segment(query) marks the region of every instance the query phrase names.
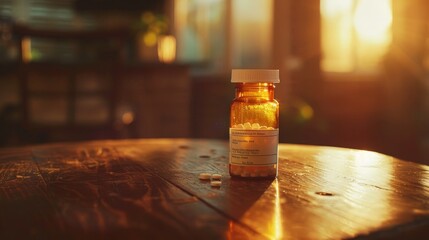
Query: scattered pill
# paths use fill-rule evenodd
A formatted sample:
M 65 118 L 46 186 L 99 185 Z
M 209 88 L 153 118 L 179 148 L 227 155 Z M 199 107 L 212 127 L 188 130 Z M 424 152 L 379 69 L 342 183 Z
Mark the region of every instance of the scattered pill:
M 212 174 L 211 177 L 212 180 L 220 180 L 222 177 L 222 175 L 220 174 Z
M 210 183 L 212 187 L 220 187 L 221 185 L 221 181 L 215 180 L 216 181 L 211 181 L 211 183 Z
M 202 180 L 210 180 L 211 176 L 211 174 L 209 173 L 200 173 L 199 175 L 199 179 Z

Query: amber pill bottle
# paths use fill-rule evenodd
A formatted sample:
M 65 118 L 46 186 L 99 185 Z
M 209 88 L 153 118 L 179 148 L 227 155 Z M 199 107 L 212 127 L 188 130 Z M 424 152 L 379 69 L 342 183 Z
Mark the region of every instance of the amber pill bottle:
M 229 171 L 231 177 L 256 179 L 261 178 L 276 178 L 278 171 L 278 145 L 279 123 L 279 104 L 274 98 L 274 83 L 279 83 L 279 70 L 257 69 L 232 69 L 231 82 L 236 85 L 235 97 L 231 104 L 230 113 L 230 119 L 229 140 L 230 148 Z

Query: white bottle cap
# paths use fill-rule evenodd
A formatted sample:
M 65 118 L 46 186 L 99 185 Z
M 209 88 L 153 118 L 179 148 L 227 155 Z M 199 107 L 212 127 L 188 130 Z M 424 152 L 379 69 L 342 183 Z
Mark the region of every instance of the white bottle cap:
M 232 71 L 231 78 L 231 82 L 234 83 L 267 83 L 278 83 L 280 82 L 279 75 L 279 70 L 269 69 L 233 69 Z

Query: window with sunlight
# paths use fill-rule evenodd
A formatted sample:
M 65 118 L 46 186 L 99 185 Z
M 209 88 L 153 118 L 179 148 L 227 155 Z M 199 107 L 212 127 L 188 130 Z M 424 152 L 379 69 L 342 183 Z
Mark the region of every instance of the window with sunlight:
M 206 70 L 215 72 L 224 71 L 231 68 L 259 68 L 268 66 L 271 59 L 271 52 L 273 4 L 274 0 L 252 0 L 250 5 L 248 0 L 177 0 L 174 2 L 175 26 L 175 32 L 177 40 L 177 57 L 179 61 L 186 62 L 203 62 L 207 64 Z
M 273 0 L 253 0 L 251 5 L 248 0 L 236 0 L 232 2 L 232 57 L 232 64 L 234 68 L 255 68 L 268 66 L 270 62 L 271 52 L 271 45 L 273 5 Z
M 391 27 L 392 19 L 391 0 L 321 0 L 320 4 L 321 18 L 321 35 L 323 58 L 321 64 L 322 71 L 327 72 L 357 72 L 370 73 L 378 71 L 380 64 L 390 45 L 391 39 Z

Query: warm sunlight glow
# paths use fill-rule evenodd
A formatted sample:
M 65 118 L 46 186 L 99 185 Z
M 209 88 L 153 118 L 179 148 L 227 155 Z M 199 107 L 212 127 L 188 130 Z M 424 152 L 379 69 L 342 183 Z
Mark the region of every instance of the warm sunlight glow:
M 275 189 L 275 200 L 274 205 L 275 203 L 274 209 L 273 222 L 271 234 L 271 239 L 275 240 L 278 239 L 282 239 L 283 235 L 282 220 L 281 205 L 279 187 L 278 179 L 274 179 L 273 185 Z
M 368 221 L 379 221 L 379 219 L 389 219 L 391 214 L 391 209 L 389 203 L 390 191 L 375 191 L 367 186 L 375 186 L 381 189 L 391 189 L 391 183 L 393 167 L 389 161 L 385 161 L 382 155 L 369 151 L 358 151 L 354 153 L 353 165 L 354 167 L 352 176 L 354 177 L 355 181 L 347 193 L 346 197 L 355 201 L 360 202 L 370 198 L 373 203 L 369 209 L 366 209 L 368 218 Z
M 392 20 L 390 0 L 360 0 L 355 13 L 354 20 L 354 24 L 358 37 L 363 39 L 367 41 L 378 42 L 385 42 L 389 40 L 389 31 L 391 24 Z
M 349 150 L 339 149 L 335 151 L 332 149 L 325 151 L 321 151 L 317 156 L 324 165 L 320 169 L 324 169 L 321 180 L 324 191 L 333 191 L 333 193 L 341 193 L 345 205 L 344 207 L 346 214 L 360 218 L 365 218 L 365 222 L 366 226 L 373 226 L 381 222 L 389 220 L 393 214 L 391 206 L 389 203 L 392 192 L 391 182 L 393 177 L 393 168 L 392 161 L 387 161 L 385 156 L 374 152 L 361 150 Z M 325 160 L 330 158 L 330 162 Z
M 422 185 L 423 186 L 429 186 L 429 166 L 425 165 L 420 165 L 420 167 L 422 171 L 422 175 L 420 177 L 420 182 Z M 427 187 L 424 192 L 424 193 L 428 198 L 429 200 L 429 190 Z M 429 209 L 428 212 L 429 214 Z
M 354 161 L 356 164 L 357 165 L 362 166 L 373 165 L 374 163 L 378 163 L 378 161 L 380 161 L 380 157 L 381 158 L 379 154 L 371 151 L 359 150 L 361 151 L 356 152 L 355 154 Z
M 285 206 L 286 198 L 282 196 L 281 182 L 275 178 L 265 190 L 259 199 L 257 199 L 248 207 L 239 220 L 246 225 L 250 226 L 263 235 L 267 239 L 277 240 L 278 239 L 289 239 L 290 237 L 285 229 L 284 209 L 288 207 Z M 231 222 L 227 233 L 228 239 L 243 239 L 240 236 L 240 230 L 239 226 L 233 222 Z
M 391 27 L 392 19 L 391 0 L 321 0 L 320 5 L 321 16 L 322 20 L 321 25 L 321 37 L 323 57 L 321 64 L 322 70 L 326 72 L 376 72 L 379 68 L 380 63 L 388 49 L 391 39 Z
M 248 0 L 236 0 L 232 2 L 232 29 L 231 34 L 232 40 L 231 44 L 232 50 L 232 63 L 234 67 L 257 67 L 268 66 L 269 62 L 270 62 L 271 46 L 273 6 L 274 5 L 273 0 L 252 0 L 250 5 Z
M 352 23 L 352 17 L 350 14 L 353 9 L 353 1 L 351 0 L 340 1 L 336 0 L 321 0 L 321 41 L 323 54 L 322 65 L 322 70 L 332 72 L 349 72 L 353 70 L 352 47 L 352 40 L 353 32 L 351 27 Z
M 176 54 L 176 40 L 174 36 L 168 35 L 167 36 L 163 36 L 159 37 L 158 42 L 158 57 L 160 62 L 169 63 L 173 62 L 175 60 Z
M 341 14 L 350 10 L 351 9 L 352 9 L 353 4 L 353 0 L 321 0 L 321 7 L 322 13 L 328 16 L 334 16 L 338 14 Z

